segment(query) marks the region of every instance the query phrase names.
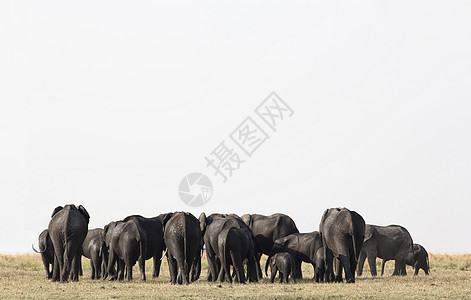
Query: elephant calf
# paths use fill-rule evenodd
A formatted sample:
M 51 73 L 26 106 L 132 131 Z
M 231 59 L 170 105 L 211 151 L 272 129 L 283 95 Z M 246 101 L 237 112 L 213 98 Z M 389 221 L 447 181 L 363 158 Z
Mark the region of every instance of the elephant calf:
M 32 246 L 33 250 L 37 253 L 40 253 L 45 268 L 46 274 L 46 278 L 51 280 L 52 276 L 52 271 L 54 267 L 53 262 L 54 264 L 54 247 L 51 240 L 48 229 L 46 229 L 39 235 L 38 239 L 38 243 L 39 251 L 34 248 L 34 246 Z M 49 265 L 52 265 L 51 269 L 49 269 Z
M 267 276 L 268 263 L 270 265 L 271 271 L 271 275 L 270 280 L 272 284 L 275 278 L 278 271 L 280 272 L 280 283 L 289 283 L 289 275 L 292 278 L 294 283 L 296 283 L 295 264 L 293 256 L 287 252 L 280 252 L 273 255 L 267 262 L 265 266 L 265 272 Z
M 424 270 L 425 274 L 429 276 L 429 261 L 428 254 L 424 247 L 419 244 L 413 244 L 414 253 L 413 251 L 413 253 L 409 251 L 406 256 L 406 264 L 413 267 L 415 269 L 414 276 L 417 275 L 420 269 Z M 382 263 L 382 267 L 381 276 L 383 276 L 384 272 L 385 263 L 389 260 L 383 259 Z
M 104 234 L 103 228 L 97 228 L 88 231 L 87 235 L 82 245 L 82 253 L 86 258 L 90 259 L 91 271 L 90 279 L 99 279 L 105 277 L 106 268 L 106 264 L 108 257 L 108 250 L 105 245 Z
M 315 261 L 315 281 L 319 283 L 320 282 L 324 282 L 325 270 L 325 259 L 324 250 L 323 248 L 319 248 L 316 252 Z

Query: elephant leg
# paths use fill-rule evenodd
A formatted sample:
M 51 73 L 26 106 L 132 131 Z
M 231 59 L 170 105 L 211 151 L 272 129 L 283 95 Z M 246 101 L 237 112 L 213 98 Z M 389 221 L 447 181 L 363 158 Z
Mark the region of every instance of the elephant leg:
M 74 255 L 73 255 L 71 259 L 70 276 L 70 280 L 73 281 L 78 281 L 79 273 L 79 268 L 80 264 L 79 259 L 78 259 L 76 254 Z
M 346 255 L 339 255 L 340 265 L 339 263 L 340 267 L 336 269 L 341 272 L 337 274 L 337 279 L 338 277 L 341 283 L 342 281 L 342 266 L 345 271 L 345 276 L 347 284 L 348 283 L 354 283 L 355 281 L 353 274 L 352 275 L 351 264 L 350 255 L 348 254 Z
M 158 255 L 154 255 L 153 260 L 153 273 L 152 277 L 155 278 L 159 277 L 161 264 L 161 260 L 160 259 L 162 255 L 162 253 L 161 251 L 157 251 Z M 160 255 L 160 257 L 157 256 Z
M 255 255 L 256 269 L 258 278 L 263 278 L 262 272 L 260 264 L 260 261 L 262 253 L 255 253 Z
M 93 255 L 90 259 L 90 263 L 91 271 L 90 279 L 93 279 L 91 280 L 95 279 L 95 269 L 93 259 Z
M 278 270 L 277 266 L 275 264 L 273 267 L 272 265 L 271 272 L 270 282 L 273 283 L 274 283 L 274 280 L 276 276 L 276 274 Z
M 382 266 L 381 275 L 382 277 L 384 273 L 385 263 L 388 261 L 385 259 L 382 260 Z
M 71 256 L 69 248 L 70 248 L 70 245 L 66 245 L 63 257 L 64 263 L 63 261 L 63 266 L 61 270 L 61 282 L 67 282 L 70 274 L 71 264 Z
M 176 284 L 177 273 L 176 266 L 176 262 L 174 257 L 167 252 L 167 258 L 169 269 L 171 283 L 172 285 Z
M 284 279 L 283 273 L 280 271 L 279 273 L 279 277 L 280 283 L 283 283 Z
M 146 281 L 145 268 L 145 260 L 143 256 L 139 256 L 138 261 L 138 263 L 140 271 L 140 280 L 142 281 Z
M 370 254 L 372 255 L 368 255 L 368 261 L 370 269 L 370 272 L 373 277 L 377 276 L 376 261 L 376 255 Z
M 60 259 L 56 253 L 55 253 L 54 257 L 53 270 L 52 281 L 55 282 L 60 280 L 60 266 L 59 259 Z
M 359 257 L 357 268 L 357 274 L 358 276 L 362 276 L 362 275 L 364 264 L 365 261 L 367 256 L 365 251 L 361 251 Z
M 339 255 L 339 257 L 338 258 L 334 258 L 335 272 L 335 282 L 339 283 L 343 282 L 342 273 L 343 270 L 342 265 L 342 260 L 339 258 L 343 257 L 341 258 L 346 261 L 345 258 L 345 256 Z
M 120 259 L 118 259 L 117 264 L 117 270 L 118 268 L 117 274 L 118 272 L 117 277 L 119 281 L 125 280 L 124 279 L 125 265 L 124 260 Z
M 49 279 L 52 277 L 51 274 L 51 272 L 49 270 L 49 263 L 47 259 L 47 258 L 44 253 L 41 253 L 42 259 L 43 264 L 46 272 L 46 278 Z
M 324 265 L 325 263 L 325 280 L 326 282 L 330 282 L 334 281 L 333 262 L 333 254 L 331 250 L 326 247 L 324 247 L 324 254 L 325 260 Z
M 126 270 L 126 279 L 128 282 L 132 280 L 132 272 L 133 266 L 129 259 L 126 262 L 125 260 Z
M 415 272 L 414 270 L 414 276 L 417 276 L 420 268 L 416 265 L 418 264 L 416 262 L 414 265 Z
M 405 276 L 407 275 L 406 268 L 406 263 L 404 262 L 401 268 L 401 276 Z
M 295 266 L 296 274 L 295 274 L 298 279 L 302 279 L 302 270 L 301 268 L 302 262 L 299 258 L 295 258 Z
M 102 261 L 102 257 L 99 255 L 97 255 L 95 265 L 95 279 L 99 279 L 101 278 L 102 268 L 101 269 Z
M 237 253 L 231 252 L 231 258 L 233 262 L 233 266 L 238 278 L 238 282 L 244 284 L 246 283 L 246 279 L 244 269 L 243 261 L 241 257 L 240 253 Z

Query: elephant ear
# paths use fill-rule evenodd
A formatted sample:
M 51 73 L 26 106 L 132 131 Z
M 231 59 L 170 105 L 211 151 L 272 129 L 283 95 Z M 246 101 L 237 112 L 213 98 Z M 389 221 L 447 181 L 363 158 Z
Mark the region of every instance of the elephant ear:
M 200 229 L 203 235 L 204 235 L 205 230 L 207 225 L 206 220 L 206 215 L 203 211 L 198 218 L 200 225 Z
M 372 238 L 374 234 L 374 233 L 376 230 L 373 226 L 367 225 L 366 224 L 365 232 L 364 241 L 366 241 Z
M 81 205 L 79 205 L 78 209 L 81 214 L 86 218 L 88 224 L 90 217 L 86 209 Z
M 174 213 L 165 213 L 167 214 L 162 214 L 161 216 L 161 220 L 163 228 L 162 227 L 163 231 L 165 231 L 165 227 L 168 221 L 170 220 Z
M 57 206 L 54 210 L 51 216 L 51 218 L 57 213 L 63 209 L 63 207 L 61 206 Z

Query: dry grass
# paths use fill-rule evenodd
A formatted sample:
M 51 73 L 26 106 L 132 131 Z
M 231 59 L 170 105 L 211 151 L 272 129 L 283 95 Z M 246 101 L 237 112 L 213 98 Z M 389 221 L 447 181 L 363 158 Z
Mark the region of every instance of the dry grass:
M 465 255 L 431 255 L 430 259 L 431 269 L 431 276 L 425 276 L 422 271 L 418 276 L 412 276 L 413 270 L 408 267 L 408 277 L 393 277 L 388 275 L 383 277 L 373 278 L 369 275 L 368 267 L 366 263 L 364 275 L 357 279 L 357 284 L 316 284 L 310 279 L 304 279 L 295 284 L 284 285 L 277 283 L 271 285 L 266 277 L 259 284 L 233 285 L 222 283 L 209 283 L 205 280 L 207 264 L 203 265 L 202 279 L 188 286 L 170 286 L 167 264 L 163 262 L 161 276 L 157 279 L 150 278 L 147 282 L 134 281 L 129 283 L 125 282 L 93 281 L 88 279 L 89 269 L 88 260 L 84 258 L 83 262 L 85 275 L 79 282 L 63 284 L 51 282 L 45 279 L 45 274 L 39 255 L 26 255 L 20 256 L 0 255 L 0 298 L 48 298 L 88 298 L 92 299 L 127 298 L 131 299 L 142 298 L 168 298 L 221 299 L 240 298 L 267 299 L 301 298 L 305 299 L 320 298 L 325 299 L 329 298 L 396 299 L 429 299 L 434 298 L 467 299 L 471 298 L 471 254 Z M 303 273 L 305 278 L 310 278 L 314 275 L 311 265 L 303 264 Z M 385 274 L 391 274 L 394 263 L 390 261 L 386 267 Z M 151 264 L 149 260 L 146 265 L 149 278 Z M 134 274 L 138 274 L 136 265 Z

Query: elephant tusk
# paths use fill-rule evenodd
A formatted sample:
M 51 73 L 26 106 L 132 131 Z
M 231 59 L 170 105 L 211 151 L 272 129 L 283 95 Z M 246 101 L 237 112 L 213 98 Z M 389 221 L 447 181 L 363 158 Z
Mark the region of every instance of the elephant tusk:
M 159 260 L 162 260 L 166 254 L 168 249 L 167 247 L 162 255 L 161 259 Z

